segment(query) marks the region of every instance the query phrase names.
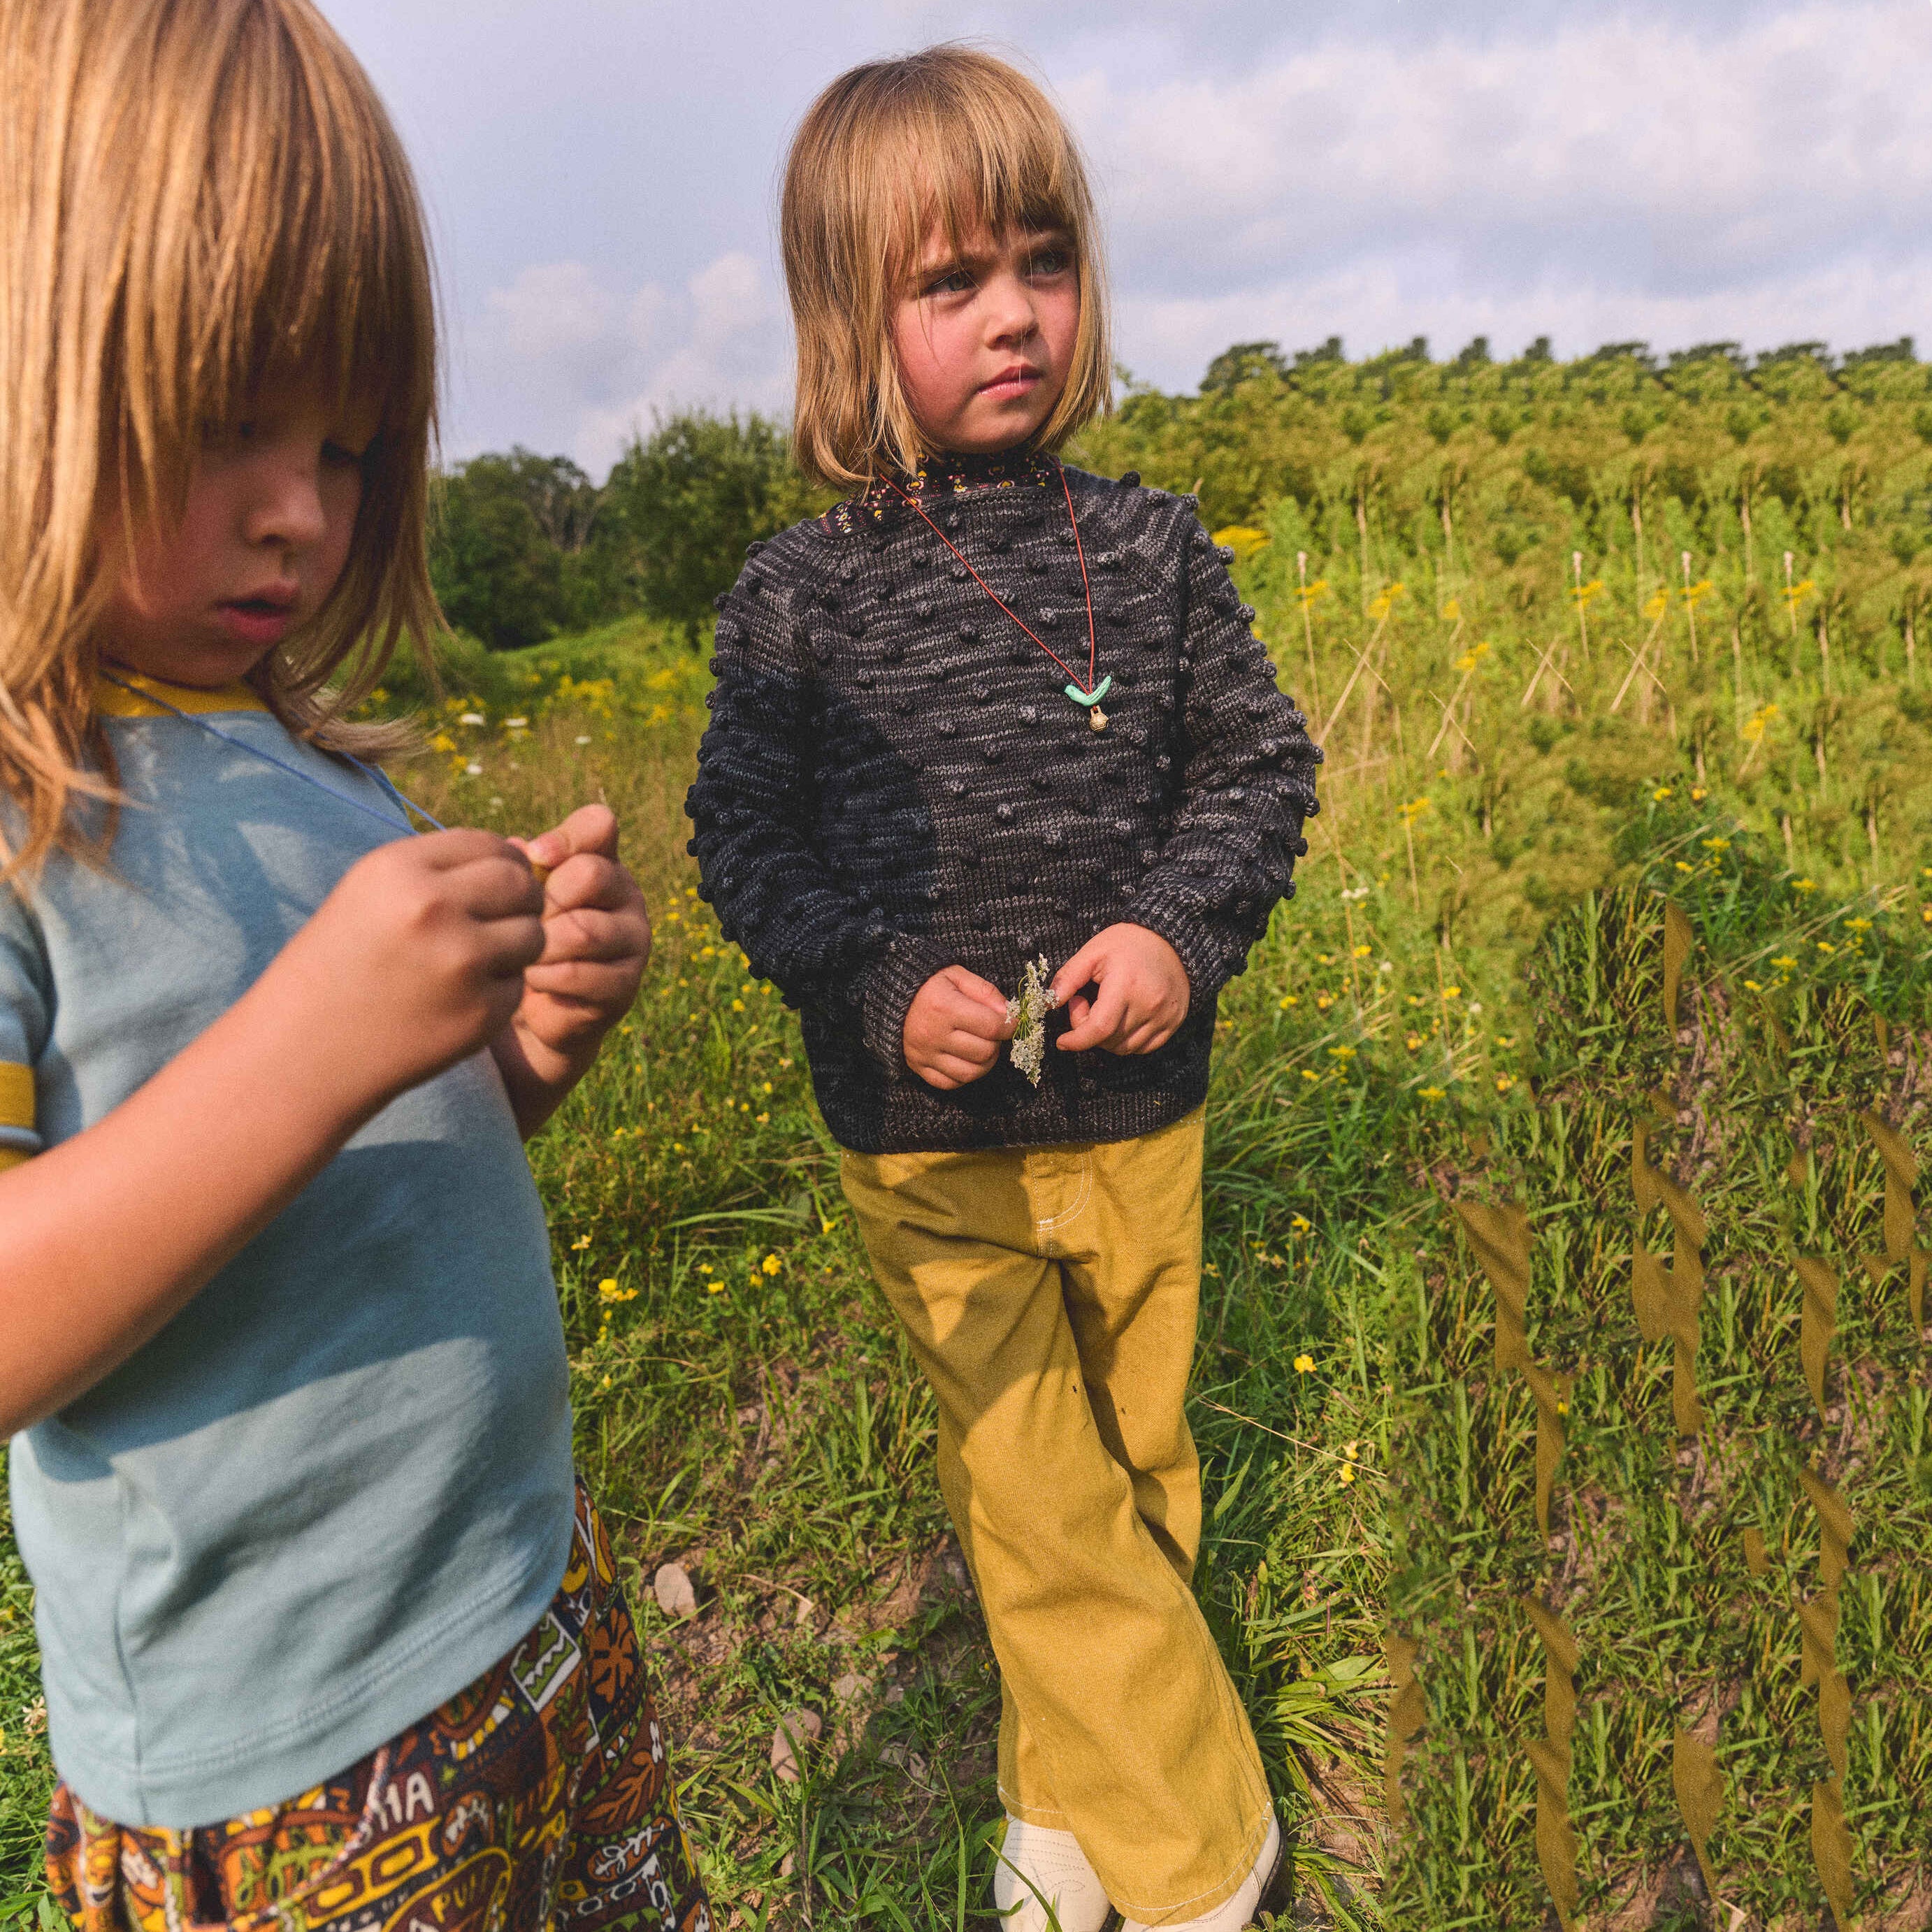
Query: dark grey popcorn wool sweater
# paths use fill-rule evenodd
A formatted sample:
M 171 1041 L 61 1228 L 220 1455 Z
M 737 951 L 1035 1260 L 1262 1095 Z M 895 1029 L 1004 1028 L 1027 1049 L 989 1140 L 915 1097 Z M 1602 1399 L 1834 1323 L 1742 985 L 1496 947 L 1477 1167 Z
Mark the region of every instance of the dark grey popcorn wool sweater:
M 836 1138 L 862 1152 L 922 1151 L 1127 1139 L 1178 1120 L 1204 1098 L 1217 997 L 1292 886 L 1319 759 L 1190 499 L 1067 470 L 1091 585 L 1107 730 L 1096 733 L 1058 667 L 996 606 L 912 508 L 878 490 L 753 548 L 739 583 L 720 602 L 710 717 L 687 802 L 702 885 L 724 932 L 799 1010 L 819 1104 Z M 1146 926 L 1173 945 L 1192 982 L 1189 1016 L 1164 1048 L 1139 1057 L 1053 1050 L 1066 1016 L 1054 1014 L 1038 1091 L 1002 1056 L 993 1072 L 958 1090 L 938 1091 L 906 1066 L 902 1025 L 917 989 L 947 964 L 959 963 L 1011 994 L 1036 956 L 1057 968 L 1100 929 L 1122 920 Z M 1080 563 L 1057 466 L 1024 458 L 940 460 L 904 482 L 974 570 L 1084 681 L 1089 643 Z

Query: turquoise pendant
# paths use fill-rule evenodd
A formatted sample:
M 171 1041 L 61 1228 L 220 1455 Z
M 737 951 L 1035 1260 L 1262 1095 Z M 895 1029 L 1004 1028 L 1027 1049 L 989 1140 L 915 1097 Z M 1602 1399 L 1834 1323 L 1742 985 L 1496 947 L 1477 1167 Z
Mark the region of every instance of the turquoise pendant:
M 1077 685 L 1070 682 L 1064 687 L 1065 694 L 1075 703 L 1088 709 L 1090 728 L 1096 732 L 1105 731 L 1108 722 L 1107 715 L 1100 707 L 1100 701 L 1111 688 L 1112 680 L 1110 674 L 1090 692 L 1082 691 Z

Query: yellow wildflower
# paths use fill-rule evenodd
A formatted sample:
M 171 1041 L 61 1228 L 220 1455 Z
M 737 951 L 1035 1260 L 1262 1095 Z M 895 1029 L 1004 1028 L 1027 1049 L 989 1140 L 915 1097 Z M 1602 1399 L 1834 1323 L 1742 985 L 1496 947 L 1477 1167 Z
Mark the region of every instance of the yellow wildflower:
M 780 1272 L 782 1264 L 780 1257 L 776 1252 L 766 1254 L 760 1264 L 763 1272 L 768 1276 L 775 1276 Z
M 1440 1101 L 1446 1097 L 1446 1090 L 1441 1087 L 1431 1085 L 1420 1088 L 1420 1097 L 1427 1101 L 1432 1102 Z
M 1299 1374 L 1306 1374 L 1312 1372 L 1316 1366 L 1313 1358 L 1309 1354 L 1304 1353 L 1297 1356 L 1293 1361 L 1294 1370 Z

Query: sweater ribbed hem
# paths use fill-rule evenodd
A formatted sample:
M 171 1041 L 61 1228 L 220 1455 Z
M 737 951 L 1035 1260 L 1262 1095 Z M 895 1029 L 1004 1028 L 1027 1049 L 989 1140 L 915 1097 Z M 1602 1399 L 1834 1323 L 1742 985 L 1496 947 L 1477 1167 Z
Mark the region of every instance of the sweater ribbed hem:
M 968 1114 L 952 1102 L 954 1099 L 910 1075 L 878 1096 L 876 1107 L 854 1106 L 848 1070 L 842 1066 L 835 1080 L 814 1083 L 828 1129 L 840 1145 L 854 1152 L 874 1154 L 950 1152 L 1126 1141 L 1169 1126 L 1204 1103 L 1208 1082 L 1208 1055 L 1204 1041 L 1199 1052 L 1168 1070 L 1160 1084 L 1112 1090 L 1091 1078 L 1067 1078 L 1067 1062 L 1088 1056 L 1060 1055 L 1060 1096 L 1043 1099 L 1049 1088 L 1003 1109 Z M 1004 1054 L 1000 1066 L 976 1087 L 1009 1081 L 1026 1085 L 1006 1065 Z M 1055 1050 L 1048 1046 L 1049 1069 Z

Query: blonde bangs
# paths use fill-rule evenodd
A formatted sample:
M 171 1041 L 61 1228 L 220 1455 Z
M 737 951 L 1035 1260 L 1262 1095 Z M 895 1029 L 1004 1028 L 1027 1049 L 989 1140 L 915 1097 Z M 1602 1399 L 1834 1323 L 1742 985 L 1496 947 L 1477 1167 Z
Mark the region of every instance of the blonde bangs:
M 405 155 L 367 76 L 309 0 L 0 0 L 0 783 L 25 812 L 25 837 L 0 850 L 0 877 L 37 862 L 54 845 L 99 854 L 69 823 L 71 794 L 101 794 L 102 746 L 94 724 L 92 629 L 123 563 L 104 549 L 105 530 L 166 527 L 180 513 L 206 430 L 238 418 L 263 383 L 295 378 L 374 416 L 361 510 L 347 566 L 324 609 L 256 667 L 252 680 L 286 724 L 329 748 L 381 754 L 400 742 L 393 729 L 347 722 L 405 633 L 428 639 L 439 624 L 426 567 L 427 491 L 435 423 L 436 344 L 432 278 L 418 199 Z
M 913 285 L 926 239 L 935 227 L 956 249 L 977 232 L 1056 229 L 1066 234 L 1076 261 L 1082 305 L 1072 368 L 1057 407 L 1034 441 L 1050 451 L 1112 404 L 1112 363 L 1106 285 L 1097 224 L 1085 169 L 1070 133 L 1040 88 L 1011 65 L 974 48 L 949 44 L 848 70 L 820 94 L 800 125 L 788 164 L 781 216 L 784 260 L 796 336 L 797 370 L 794 439 L 798 461 L 809 475 L 836 488 L 869 482 L 886 469 L 910 470 L 923 452 L 890 347 L 893 310 Z

